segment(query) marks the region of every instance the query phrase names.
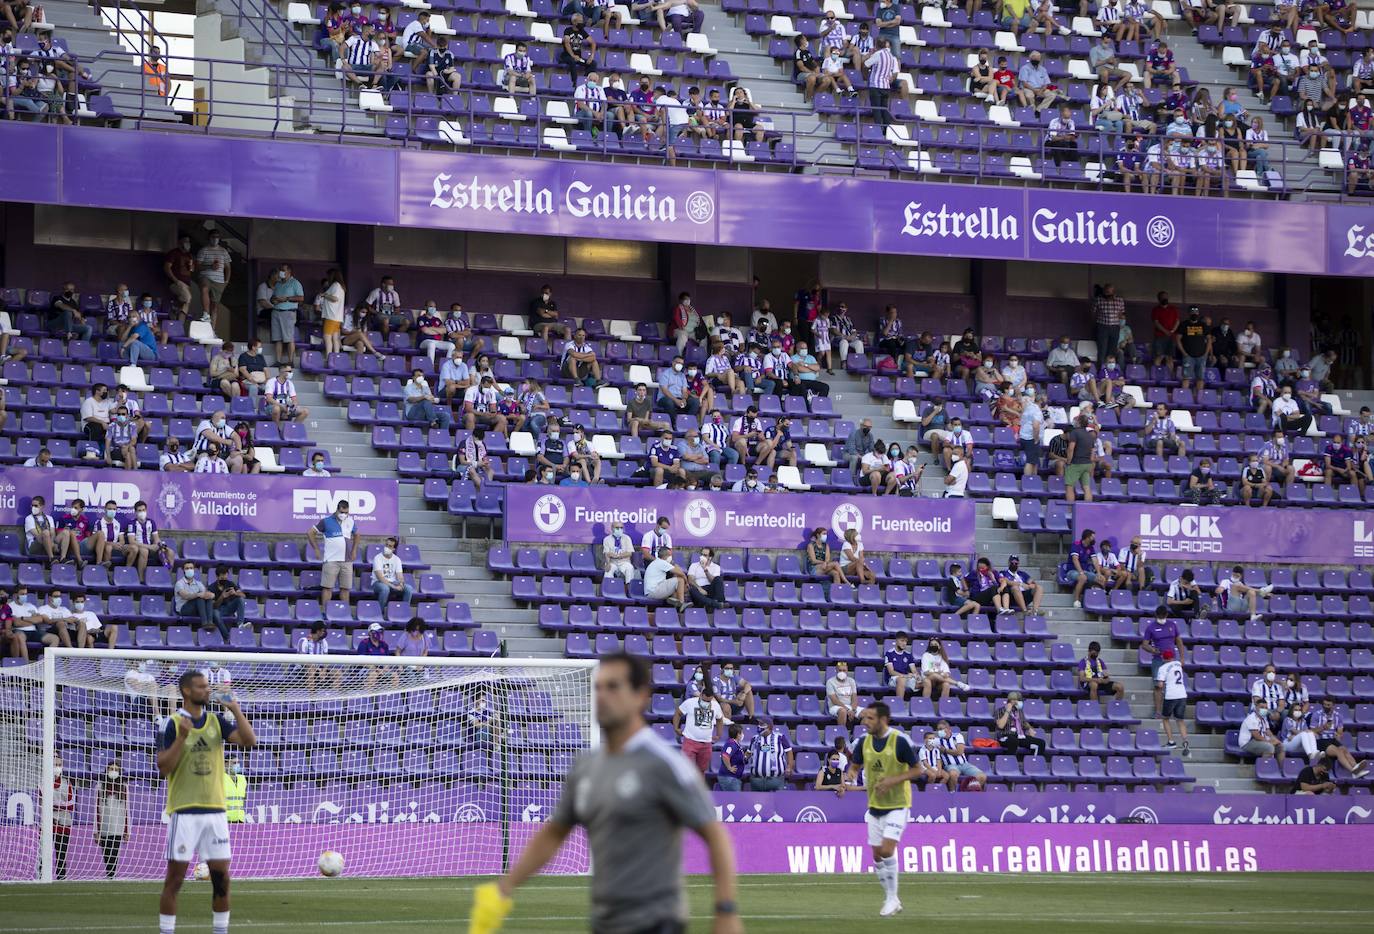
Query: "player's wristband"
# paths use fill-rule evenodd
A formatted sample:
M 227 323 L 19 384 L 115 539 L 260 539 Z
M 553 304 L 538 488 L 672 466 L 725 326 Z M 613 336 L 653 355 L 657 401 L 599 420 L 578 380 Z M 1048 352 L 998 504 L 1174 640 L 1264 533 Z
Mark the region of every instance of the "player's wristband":
M 722 914 L 736 914 L 738 911 L 738 907 L 735 901 L 718 901 L 715 905 L 715 913 L 719 915 Z

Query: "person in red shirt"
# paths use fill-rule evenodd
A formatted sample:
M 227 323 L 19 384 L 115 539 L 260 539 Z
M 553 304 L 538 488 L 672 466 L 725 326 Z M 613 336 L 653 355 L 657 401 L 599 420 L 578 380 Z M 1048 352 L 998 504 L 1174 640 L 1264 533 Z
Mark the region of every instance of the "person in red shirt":
M 1001 90 L 997 94 L 1000 102 L 1005 102 L 1008 96 L 1015 88 L 1017 77 L 1017 73 L 1009 68 L 1007 56 L 998 56 L 998 68 L 993 75 L 994 82 Z
M 1157 303 L 1151 311 L 1151 318 L 1153 327 L 1152 346 L 1152 353 L 1154 365 L 1170 365 L 1173 359 L 1175 346 L 1174 336 L 1180 322 L 1180 310 L 1169 302 L 1168 292 L 1160 291 L 1157 297 Z

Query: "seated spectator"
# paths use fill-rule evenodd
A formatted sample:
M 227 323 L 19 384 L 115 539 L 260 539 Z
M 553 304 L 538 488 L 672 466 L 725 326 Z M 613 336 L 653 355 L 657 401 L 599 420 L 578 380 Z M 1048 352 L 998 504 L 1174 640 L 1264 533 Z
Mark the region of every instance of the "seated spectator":
M 1244 568 L 1239 564 L 1231 569 L 1229 576 L 1219 581 L 1215 591 L 1220 612 L 1232 615 L 1249 614 L 1250 620 L 1259 620 L 1258 599 L 1262 596 L 1267 597 L 1273 590 L 1272 584 L 1256 588 L 1244 584 Z
M 213 412 L 197 425 L 193 452 L 198 458 L 197 469 L 200 469 L 199 460 L 213 448 L 215 456 L 222 457 L 227 469 L 222 471 L 216 468 L 211 472 L 228 472 L 239 473 L 243 472 L 243 458 L 239 440 L 235 432 L 227 425 L 226 414 L 222 409 Z
M 1315 795 L 1336 793 L 1338 789 L 1336 783 L 1330 779 L 1330 768 L 1327 760 L 1319 758 L 1314 762 L 1304 767 L 1299 773 L 1291 790 L 1290 794 L 1310 794 Z
M 856 580 L 860 584 L 876 584 L 876 574 L 865 564 L 863 548 L 856 528 L 851 527 L 846 529 L 843 538 L 842 554 L 843 570 L 848 579 Z
M 680 459 L 680 465 L 687 479 L 695 480 L 700 486 L 706 484 L 715 471 L 712 467 L 710 454 L 702 440 L 699 430 L 690 429 L 683 440 L 679 442 L 677 448 Z
M 938 735 L 932 730 L 925 734 L 918 748 L 917 775 L 914 780 L 923 791 L 933 785 L 944 785 L 950 792 L 956 789 L 958 774 L 944 770 L 944 757 L 940 747 Z
M 86 558 L 93 555 L 92 524 L 85 514 L 85 501 L 78 498 L 71 501 L 67 512 L 56 519 L 56 530 L 54 543 L 58 551 L 56 563 L 65 563 L 70 556 L 79 570 L 84 567 Z
M 1024 704 L 1020 692 L 1012 691 L 996 714 L 995 723 L 997 738 L 1004 752 L 1021 757 L 1027 752 L 1042 757 L 1045 753 L 1046 745 L 1043 739 L 1037 735 L 1036 729 L 1030 725 L 1024 713 Z
M 1092 562 L 1097 581 L 1109 591 L 1122 587 L 1128 587 L 1131 582 L 1131 575 L 1123 566 L 1114 549 L 1113 544 L 1110 539 L 1104 539 L 1101 543 L 1098 550 L 1093 556 Z
M 540 294 L 530 301 L 530 326 L 537 336 L 547 341 L 557 338 L 566 339 L 571 335 L 568 327 L 560 322 L 557 300 L 553 299 L 551 286 L 546 284 L 542 288 Z
M 951 350 L 953 361 L 956 366 L 955 373 L 961 379 L 969 379 L 972 373 L 983 359 L 979 343 L 973 328 L 966 328 L 960 340 L 955 343 Z
M 1002 376 L 993 357 L 988 356 L 983 358 L 979 366 L 974 368 L 972 375 L 974 393 L 982 402 L 990 402 L 998 398 L 1001 393 Z
M 474 484 L 475 489 L 480 490 L 484 482 L 492 482 L 494 478 L 494 470 L 485 442 L 485 429 L 479 427 L 473 430 L 459 447 L 453 458 L 453 469 L 456 477 L 460 480 L 468 480 Z
M 1302 411 L 1299 402 L 1293 398 L 1293 389 L 1285 385 L 1280 391 L 1280 396 L 1273 401 L 1270 408 L 1271 420 L 1277 433 L 1291 432 L 1301 435 L 1305 434 L 1313 421 L 1312 416 Z
M 311 454 L 309 466 L 302 471 L 302 476 L 325 478 L 332 476 L 326 466 L 325 455 L 321 451 L 316 451 Z
M 1142 434 L 1142 445 L 1147 451 L 1152 450 L 1158 457 L 1164 457 L 1166 453 L 1182 455 L 1186 453 L 1186 447 L 1166 405 L 1158 402 L 1146 422 Z
M 104 438 L 105 462 L 108 466 L 121 467 L 126 470 L 135 470 L 138 465 L 136 446 L 137 428 L 131 421 L 127 409 L 121 406 L 115 410 Z
M 904 457 L 900 455 L 892 461 L 886 490 L 888 494 L 910 497 L 919 496 L 919 485 L 926 465 L 919 464 L 919 450 L 913 445 L 908 448 Z
M 714 550 L 709 547 L 703 547 L 696 562 L 691 563 L 687 571 L 689 600 L 694 605 L 712 611 L 724 607 L 726 603 L 719 563 L 714 562 Z
M 1363 499 L 1366 490 L 1374 481 L 1374 458 L 1371 458 L 1368 441 L 1365 437 L 1361 437 L 1356 440 L 1352 449 L 1351 464 L 1355 484 L 1360 495 Z
M 922 697 L 930 699 L 938 689 L 940 701 L 948 698 L 951 688 L 958 686 L 959 682 L 953 676 L 946 652 L 938 639 L 931 639 L 920 660 L 920 688 Z
M 1079 541 L 1072 546 L 1068 558 L 1069 574 L 1074 580 L 1073 599 L 1075 608 L 1081 608 L 1083 591 L 1090 581 L 1104 587 L 1106 582 L 1096 571 L 1094 561 L 1096 550 L 1096 539 L 1094 530 L 1085 528 Z
M 655 401 L 655 409 L 668 415 L 674 419 L 680 415 L 699 416 L 701 409 L 700 401 L 689 393 L 687 379 L 684 373 L 684 364 L 681 356 L 677 355 L 673 359 L 670 367 L 661 368 L 657 376 L 658 392 Z
M 673 0 L 668 7 L 666 15 L 668 26 L 683 36 L 689 33 L 701 33 L 706 13 L 698 5 L 697 0 Z
M 856 481 L 860 478 L 860 467 L 863 458 L 872 452 L 876 441 L 872 433 L 873 422 L 871 418 L 865 417 L 859 422 L 858 426 L 851 431 L 843 446 L 843 454 L 847 459 L 851 474 Z M 757 412 L 755 408 L 751 406 L 750 411 Z
M 828 398 L 831 388 L 818 378 L 820 366 L 815 356 L 808 352 L 808 345 L 804 342 L 797 342 L 796 349 L 790 359 L 791 377 L 794 394 L 804 395 L 809 399 L 814 395 Z
M 692 303 L 690 293 L 684 291 L 680 293 L 678 301 L 672 310 L 668 337 L 675 342 L 679 356 L 685 352 L 688 342 L 700 340 L 705 331 L 701 316 Z M 644 78 L 644 87 L 648 87 L 648 79 Z
M 962 420 L 958 417 L 949 420 L 947 430 L 943 431 L 933 430 L 927 433 L 931 447 L 931 453 L 943 461 L 946 471 L 952 471 L 956 454 L 966 461 L 973 457 L 974 443 L 972 435 L 963 428 Z
M 1125 683 L 1112 680 L 1109 676 L 1105 662 L 1100 658 L 1101 645 L 1098 641 L 1089 642 L 1087 653 L 1075 668 L 1075 678 L 1079 686 L 1087 691 L 1089 700 L 1097 702 L 1099 692 L 1105 692 L 1119 700 L 1125 697 Z
M 365 303 L 361 303 L 351 310 L 345 310 L 340 325 L 341 330 L 339 340 L 341 347 L 350 347 L 359 353 L 365 352 L 373 356 L 379 364 L 387 358 L 375 348 L 368 335 L 371 325 L 372 311 Z
M 1068 385 L 1071 375 L 1080 368 L 1081 361 L 1073 348 L 1069 337 L 1066 335 L 1061 337 L 1057 344 L 1050 350 L 1046 360 L 1046 367 L 1054 378 Z
M 725 423 L 723 414 L 716 409 L 709 413 L 702 426 L 702 439 L 708 453 L 709 462 L 713 470 L 720 470 L 723 466 L 740 462 L 740 453 L 732 444 L 730 427 Z
M 308 418 L 309 412 L 308 408 L 300 406 L 292 377 L 294 368 L 289 364 L 282 364 L 278 366 L 277 376 L 267 384 L 263 394 L 273 422 L 279 425 L 284 420 L 302 422 Z
M 722 744 L 720 756 L 720 769 L 715 778 L 716 791 L 735 792 L 741 791 L 745 762 L 745 753 L 739 741 L 742 736 L 743 728 L 737 724 L 731 722 L 726 729 L 726 738 Z
M 1257 492 L 1261 497 L 1261 506 L 1268 506 L 1273 496 L 1274 490 L 1269 480 L 1270 473 L 1267 467 L 1261 464 L 1259 453 L 1251 452 L 1241 469 L 1241 502 L 1246 506 L 1252 505 L 1252 499 Z
M 393 329 L 402 334 L 408 332 L 415 323 L 414 315 L 403 306 L 392 276 L 385 275 L 381 279 L 378 287 L 372 289 L 365 298 L 365 303 L 381 332 L 385 342 Z
M 852 723 L 856 722 L 862 708 L 858 703 L 858 692 L 856 683 L 849 676 L 849 667 L 847 661 L 838 661 L 835 665 L 835 674 L 827 680 L 825 687 L 826 701 L 829 714 L 841 728 L 848 729 Z
M 1032 51 L 1027 62 L 1022 65 L 1018 73 L 1016 90 L 1018 105 L 1034 108 L 1037 119 L 1042 111 L 1049 108 L 1059 97 L 1057 86 L 1053 85 L 1048 72 L 1041 63 L 1041 55 L 1039 51 Z M 1018 0 L 1022 12 L 1019 18 L 1012 18 L 1015 14 L 1004 13 L 1003 24 L 1014 31 L 1029 27 L 1028 0 Z
M 846 791 L 859 790 L 861 785 L 847 783 L 843 764 L 844 758 L 839 754 L 833 751 L 826 756 L 817 772 L 811 790 L 820 791 L 833 791 L 837 797 L 843 797 Z
M 865 483 L 870 487 L 870 492 L 875 496 L 880 495 L 885 491 L 888 477 L 891 470 L 891 463 L 886 454 L 887 446 L 880 440 L 875 442 L 873 448 L 863 456 L 860 462 L 860 482 Z
M 373 559 L 371 589 L 384 614 L 391 600 L 399 600 L 402 604 L 410 606 L 413 596 L 413 587 L 405 581 L 403 564 L 397 553 L 398 541 L 394 536 L 386 539 L 383 548 Z
M 26 642 L 31 638 L 46 646 L 56 646 L 63 643 L 59 632 L 43 622 L 41 633 L 39 628 L 41 617 L 38 612 L 38 608 L 28 601 L 29 595 L 28 586 L 20 582 L 11 595 L 6 596 L 7 601 L 0 616 L 4 617 L 4 633 L 8 638 L 11 656 L 26 660 L 30 658 Z
M 909 688 L 913 690 L 922 683 L 922 676 L 915 657 L 908 647 L 908 636 L 904 633 L 898 633 L 894 638 L 893 648 L 887 650 L 884 655 L 884 667 L 887 684 L 893 687 L 899 702 L 904 702 Z
M 776 730 L 771 718 L 766 717 L 759 719 L 759 730 L 750 743 L 745 757 L 750 764 L 750 792 L 769 792 L 783 789 L 786 785 L 786 776 L 794 771 L 795 766 L 793 745 L 784 733 Z
M 987 776 L 967 759 L 967 748 L 964 736 L 961 731 L 947 720 L 941 719 L 936 723 L 935 734 L 943 754 L 944 768 L 956 776 L 956 784 L 959 779 L 970 779 L 967 787 L 971 790 L 979 790 L 986 782 Z
M 1225 487 L 1217 483 L 1212 475 L 1213 466 L 1210 458 L 1204 457 L 1199 460 L 1198 464 L 1190 473 L 1186 488 L 1183 493 L 1183 500 L 1191 504 L 1201 506 L 1220 505 L 1225 495 Z
M 195 468 L 195 456 L 192 451 L 182 450 L 179 439 L 169 434 L 164 450 L 159 456 L 159 469 L 164 472 L 193 472 Z
M 661 488 L 685 485 L 688 479 L 687 468 L 678 449 L 674 444 L 671 431 L 664 430 L 660 434 L 658 442 L 648 449 L 648 466 L 653 486 Z
M 1194 572 L 1190 569 L 1184 569 L 1178 578 L 1169 586 L 1166 597 L 1166 607 L 1170 616 L 1176 616 L 1193 619 L 1199 616 L 1202 606 L 1202 596 L 1200 587 L 1195 581 Z
M 605 384 L 602 379 L 602 372 L 594 347 L 589 341 L 585 330 L 579 327 L 574 333 L 572 341 L 565 344 L 559 370 L 564 377 L 592 388 L 597 388 Z
M 220 620 L 233 620 L 238 628 L 244 628 L 250 625 L 245 618 L 245 607 L 246 593 L 231 579 L 229 566 L 220 564 L 216 568 L 216 578 L 209 588 L 214 595 L 214 610 Z
M 248 389 L 255 387 L 261 390 L 268 381 L 266 361 L 262 351 L 262 342 L 255 338 L 250 340 L 238 359 L 238 377 L 244 387 L 244 395 L 248 395 Z
M 710 353 L 705 364 L 704 378 L 707 384 L 714 389 L 721 389 L 732 395 L 736 393 L 749 391 L 743 379 L 735 373 L 734 362 L 723 341 L 716 339 L 710 344 Z
M 404 634 L 394 652 L 397 657 L 427 657 L 429 653 L 429 639 L 426 634 L 424 621 L 418 618 L 413 618 L 406 625 Z
M 49 304 L 47 327 L 50 333 L 63 340 L 70 341 L 74 339 L 89 341 L 93 333 L 93 329 L 79 309 L 80 298 L 73 283 L 67 281 L 61 291 L 53 295 Z M 26 351 L 18 351 L 10 359 L 19 360 L 26 356 Z
M 1275 756 L 1281 766 L 1286 754 L 1284 745 L 1274 734 L 1270 726 L 1268 705 L 1261 700 L 1245 717 L 1240 727 L 1238 741 L 1241 751 L 1246 754 L 1257 757 Z
M 426 302 L 425 307 L 419 311 L 415 322 L 420 351 L 426 354 L 433 366 L 437 354 L 441 353 L 446 356 L 454 350 L 456 345 L 447 339 L 447 332 L 444 320 L 439 315 L 435 301 L 431 299 Z
M 1331 695 L 1324 696 L 1319 707 L 1311 711 L 1308 722 L 1316 737 L 1316 744 L 1323 761 L 1336 758 L 1355 778 L 1366 778 L 1371 765 L 1366 761 L 1355 761 L 1344 742 L 1343 712 L 1335 706 L 1335 702 Z
M 1125 387 L 1126 383 L 1125 375 L 1117 361 L 1117 354 L 1109 351 L 1103 365 L 1098 371 L 1093 387 L 1095 401 L 1112 406 Z
M 204 586 L 197 576 L 195 565 L 187 560 L 182 566 L 182 575 L 177 579 L 174 589 L 174 607 L 176 614 L 180 617 L 198 620 L 201 629 L 217 629 L 226 643 L 230 637 L 230 631 L 217 612 L 215 606 L 215 594 Z
M 226 340 L 215 354 L 211 356 L 209 363 L 209 378 L 212 385 L 218 386 L 220 394 L 227 400 L 239 397 L 246 392 L 246 387 L 238 377 L 238 369 L 234 354 L 234 343 Z
M 1270 368 L 1264 364 L 1256 368 L 1250 387 L 1250 401 L 1256 412 L 1262 415 L 1268 414 L 1272 406 L 1273 400 L 1277 398 L 1279 393 L 1278 383 L 1274 380 Z
M 1006 582 L 1006 592 L 1022 613 L 1029 612 L 1038 615 L 1043 595 L 1043 587 L 1038 581 L 1034 580 L 1030 574 L 1020 568 L 1018 555 L 1010 555 L 1006 569 L 998 572 L 999 578 Z
M 654 559 L 660 549 L 664 547 L 672 547 L 672 539 L 670 531 L 671 520 L 666 516 L 659 516 L 654 526 L 645 532 L 641 539 L 640 548 L 640 554 L 643 561 L 646 565 Z
M 839 562 L 834 559 L 828 543 L 828 532 L 824 527 L 815 528 L 804 549 L 803 562 L 803 569 L 808 576 L 828 576 L 832 584 L 845 584 L 849 583 Z
M 203 450 L 197 459 L 193 473 L 227 474 L 231 472 L 244 472 L 240 470 L 232 470 L 222 454 L 222 445 L 217 442 L 211 442 Z
M 1066 105 L 1060 107 L 1059 114 L 1049 122 L 1044 147 L 1058 168 L 1064 161 L 1078 162 L 1078 131 L 1071 108 Z
M 131 312 L 128 320 L 129 324 L 119 348 L 128 355 L 129 366 L 139 366 L 140 359 L 146 359 L 150 364 L 157 362 L 158 346 L 156 337 L 150 326 L 144 322 L 139 312 Z
M 672 547 L 665 546 L 658 549 L 657 558 L 648 564 L 645 570 L 644 583 L 645 595 L 648 600 L 655 602 L 661 602 L 678 609 L 685 609 L 687 593 L 687 575 L 671 561 Z
M 1011 608 L 1010 583 L 1004 579 L 999 578 L 992 568 L 991 562 L 986 558 L 979 558 L 975 563 L 974 572 L 969 581 L 970 599 L 984 609 L 995 609 L 998 615 L 1014 612 Z
M 1012 390 L 1019 394 L 1025 389 L 1029 378 L 1027 372 L 1018 355 L 1013 353 L 1001 368 L 1000 373 L 1003 380 L 1011 385 Z
M 77 621 L 63 603 L 62 592 L 58 587 L 49 591 L 45 601 L 35 609 L 35 623 L 43 626 L 46 631 L 42 633 L 42 643 L 50 646 L 49 637 L 56 636 L 58 644 L 64 647 L 73 647 L 72 635 L 77 626 Z
M 763 423 L 758 414 L 758 407 L 750 404 L 744 414 L 736 418 L 731 428 L 731 442 L 737 453 L 740 462 L 749 463 L 752 456 L 754 465 L 761 463 L 763 458 L 762 453 L 767 437 Z
M 849 315 L 846 302 L 839 302 L 831 320 L 832 340 L 839 339 L 839 361 L 842 365 L 847 359 L 851 351 L 855 354 L 863 354 L 864 350 L 863 336 L 855 326 Z M 867 23 L 861 24 L 861 28 L 866 27 Z
M 1259 457 L 1264 470 L 1266 483 L 1290 484 L 1296 479 L 1296 471 L 1292 461 L 1290 449 L 1282 429 L 1276 428 L 1270 440 L 1260 448 Z
M 653 432 L 672 428 L 671 421 L 654 416 L 653 401 L 648 394 L 647 384 L 640 383 L 635 386 L 633 395 L 627 404 L 626 413 L 627 426 L 631 437 L 638 438 L 641 428 L 646 428 Z
M 764 393 L 783 395 L 795 393 L 800 382 L 793 377 L 792 370 L 791 357 L 784 344 L 785 339 L 790 339 L 790 326 L 785 324 L 783 332 L 772 337 L 769 343 L 770 351 L 761 362 L 763 376 L 758 381 L 758 385 Z
M 720 666 L 721 675 L 712 680 L 717 700 L 721 705 L 727 719 L 731 718 L 736 710 L 743 709 L 750 720 L 755 718 L 755 697 L 752 686 L 743 676 L 738 674 L 735 664 L 727 661 Z
M 613 524 L 611 532 L 603 540 L 602 545 L 603 567 L 606 577 L 620 577 L 628 584 L 637 578 L 637 573 L 632 560 L 635 552 L 632 540 L 625 534 L 623 522 L 617 519 Z
M 497 389 L 493 377 L 485 374 L 465 391 L 463 404 L 464 428 L 471 431 L 480 425 L 502 435 L 508 435 L 509 425 L 506 416 L 500 412 L 501 394 Z M 446 414 L 446 410 L 439 410 Z

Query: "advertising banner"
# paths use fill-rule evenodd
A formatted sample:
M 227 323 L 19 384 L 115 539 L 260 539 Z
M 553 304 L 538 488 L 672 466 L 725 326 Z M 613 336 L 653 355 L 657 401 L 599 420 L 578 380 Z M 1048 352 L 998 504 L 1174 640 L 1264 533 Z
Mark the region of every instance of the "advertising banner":
M 41 469 L 16 467 L 0 470 L 0 524 L 22 525 L 35 495 L 44 497 L 50 517 L 58 517 L 75 498 L 83 500 L 92 519 L 108 500 L 118 505 L 120 522 L 131 521 L 135 502 L 147 502 L 150 516 L 163 531 L 208 531 L 303 534 L 345 499 L 359 535 L 396 535 L 398 523 L 397 480 L 342 477 L 318 478 L 282 475 L 222 474 L 188 474 L 100 469 Z
M 1142 825 L 1089 826 L 1081 825 L 957 825 L 909 825 L 897 849 L 900 871 L 907 873 L 1175 873 L 1291 871 L 1312 872 L 1332 871 L 1355 872 L 1374 870 L 1374 851 L 1368 846 L 1370 831 L 1362 827 Z M 829 825 L 733 824 L 729 827 L 740 873 L 859 874 L 873 869 L 866 824 L 856 823 Z M 693 873 L 709 872 L 707 853 L 697 836 L 685 836 L 685 869 Z
M 1075 507 L 1073 533 L 1077 540 L 1086 528 L 1094 530 L 1099 542 L 1108 538 L 1118 545 L 1138 535 L 1149 558 L 1160 560 L 1249 562 L 1273 562 L 1334 565 L 1367 564 L 1374 556 L 1374 515 L 1367 511 L 1324 509 L 1249 509 L 1242 507 L 1186 507 L 1130 503 L 1080 503 Z
M 0 199 L 145 210 L 567 236 L 797 249 L 955 256 L 1062 262 L 1097 262 L 1354 276 L 1374 273 L 1374 207 L 1236 198 L 1206 198 L 917 182 L 904 180 L 682 168 L 429 151 L 90 127 L 37 126 L 11 122 L 0 126 L 0 147 L 34 156 L 0 175 Z M 337 198 L 338 178 L 349 178 L 349 197 Z
M 506 487 L 506 535 L 510 542 L 536 542 L 586 545 L 601 541 L 610 531 L 613 520 L 622 521 L 635 542 L 663 516 L 669 518 L 674 541 L 681 544 L 784 549 L 802 547 L 815 527 L 830 529 L 832 547 L 837 545 L 846 528 L 859 528 L 862 543 L 867 550 L 967 554 L 973 549 L 975 510 L 972 500 L 770 493 L 711 493 L 638 489 L 628 494 L 623 488 L 513 485 Z
M 1201 793 L 1173 794 L 1108 792 L 1089 794 L 1061 792 L 1019 793 L 998 792 L 950 794 L 936 793 L 914 794 L 910 814 L 912 823 L 1114 824 L 1128 818 L 1151 824 L 1280 824 L 1311 825 L 1374 824 L 1374 804 L 1354 796 L 1311 796 Z M 788 791 L 772 793 L 714 793 L 718 814 L 724 823 L 862 823 L 867 805 L 864 793 L 836 796 L 833 792 Z

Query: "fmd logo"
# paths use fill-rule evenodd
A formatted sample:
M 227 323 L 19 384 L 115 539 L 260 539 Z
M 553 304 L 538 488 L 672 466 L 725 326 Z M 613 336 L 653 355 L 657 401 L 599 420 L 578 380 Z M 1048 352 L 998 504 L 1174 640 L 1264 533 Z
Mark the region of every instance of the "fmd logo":
M 118 482 L 93 482 L 81 480 L 58 480 L 53 483 L 52 505 L 57 506 L 65 505 L 76 499 L 81 499 L 89 506 L 113 500 L 121 509 L 130 509 L 142 496 L 140 488 L 137 484 Z
M 334 512 L 339 502 L 348 502 L 351 516 L 369 515 L 375 512 L 377 504 L 376 497 L 372 492 L 359 490 L 304 489 L 295 489 L 293 493 L 293 512 L 297 515 L 309 515 L 322 516 Z
M 1157 518 L 1144 511 L 1139 518 L 1139 534 L 1142 539 L 1142 547 L 1148 551 L 1168 553 L 1221 554 L 1223 547 L 1223 537 L 1218 517 L 1209 515 L 1181 515 L 1167 514 Z
M 1353 531 L 1353 542 L 1354 556 L 1360 558 L 1374 558 L 1374 524 L 1367 523 L 1366 520 L 1355 520 Z

